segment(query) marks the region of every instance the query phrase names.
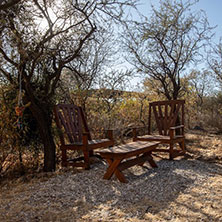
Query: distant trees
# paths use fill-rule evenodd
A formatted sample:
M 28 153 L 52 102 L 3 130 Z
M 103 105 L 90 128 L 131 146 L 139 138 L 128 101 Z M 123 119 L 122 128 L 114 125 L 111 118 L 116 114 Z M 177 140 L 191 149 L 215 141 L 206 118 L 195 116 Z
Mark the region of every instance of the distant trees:
M 91 40 L 95 38 L 95 33 L 100 30 L 100 24 L 104 25 L 112 21 L 112 19 L 120 20 L 123 13 L 123 7 L 128 6 L 135 6 L 135 1 L 131 0 L 119 1 L 119 0 L 97 1 L 57 1 L 29 0 L 27 1 L 1 1 L 0 28 L 0 73 L 2 80 L 9 82 L 11 85 L 18 86 L 19 79 L 21 78 L 21 86 L 24 93 L 24 103 L 31 102 L 29 108 L 32 114 L 38 123 L 39 131 L 44 147 L 44 171 L 50 171 L 55 170 L 55 145 L 51 131 L 52 119 L 52 107 L 54 103 L 55 91 L 62 72 L 66 67 L 71 67 L 71 63 L 82 56 L 82 50 L 86 44 L 90 44 Z M 16 3 L 9 6 L 8 3 Z
M 189 78 L 190 85 L 194 88 L 195 93 L 197 97 L 197 106 L 201 109 L 202 106 L 204 102 L 204 98 L 212 93 L 213 93 L 213 89 L 215 85 L 214 77 L 213 76 L 211 71 L 207 70 L 200 70 L 202 71 L 196 70 L 192 70 L 188 78 Z
M 216 79 L 214 86 L 216 90 L 215 94 L 210 98 L 208 98 L 208 101 L 209 109 L 211 112 L 211 124 L 218 128 L 220 133 L 222 132 L 222 120 L 221 116 L 222 112 L 222 95 L 221 91 L 222 87 L 222 36 L 219 41 L 219 43 L 214 44 L 211 49 L 212 49 L 209 57 L 208 60 L 209 67 L 212 73 L 213 77 L 217 78 Z
M 187 67 L 192 62 L 197 61 L 204 46 L 211 36 L 210 33 L 212 29 L 208 24 L 207 18 L 203 12 L 192 12 L 191 8 L 197 1 L 192 2 L 188 1 L 184 2 L 185 1 L 160 0 L 160 7 L 157 9 L 152 6 L 152 13 L 149 18 L 145 18 L 143 22 L 131 24 L 127 24 L 124 34 L 125 38 L 125 45 L 128 52 L 127 59 L 135 68 L 136 72 L 149 75 L 150 79 L 158 81 L 161 85 L 163 95 L 168 99 L 177 99 L 181 88 L 181 75 L 186 74 Z
M 119 112 L 115 109 L 118 109 L 118 106 L 122 98 L 121 97 L 121 93 L 122 95 L 125 89 L 126 91 L 126 86 L 128 82 L 129 78 L 131 74 L 131 71 L 109 71 L 111 72 L 104 73 L 98 84 L 99 88 L 94 95 L 97 99 L 99 105 L 99 101 L 102 101 L 103 106 L 102 108 L 98 107 L 97 106 L 98 112 L 101 108 L 101 112 L 105 112 L 105 114 L 107 117 L 107 127 L 113 127 L 114 125 L 113 120 L 114 122 L 114 118 L 111 118 L 112 115 Z

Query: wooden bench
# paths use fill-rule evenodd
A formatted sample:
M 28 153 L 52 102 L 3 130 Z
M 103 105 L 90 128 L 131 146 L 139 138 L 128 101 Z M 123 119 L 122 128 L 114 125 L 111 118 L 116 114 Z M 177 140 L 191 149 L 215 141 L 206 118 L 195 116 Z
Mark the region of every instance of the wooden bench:
M 103 178 L 109 180 L 112 176 L 114 173 L 121 183 L 127 183 L 127 181 L 125 177 L 122 172 L 124 170 L 130 167 L 138 164 L 138 165 L 142 166 L 145 162 L 146 161 L 148 161 L 150 165 L 154 168 L 157 167 L 157 166 L 153 159 L 151 155 L 152 151 L 156 149 L 156 148 L 160 142 L 155 142 L 135 141 L 137 142 L 133 142 L 104 149 L 100 151 L 98 151 L 102 158 L 106 160 L 109 165 L 105 174 Z

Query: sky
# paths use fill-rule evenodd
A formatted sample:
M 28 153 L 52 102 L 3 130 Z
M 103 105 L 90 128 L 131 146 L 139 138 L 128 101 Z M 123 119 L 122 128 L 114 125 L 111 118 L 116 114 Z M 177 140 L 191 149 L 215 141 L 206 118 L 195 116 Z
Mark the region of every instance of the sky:
M 215 31 L 214 29 L 215 34 L 212 39 L 213 44 L 214 43 L 218 43 L 220 38 L 222 38 L 222 12 L 221 14 L 222 8 L 222 0 L 199 0 L 199 2 L 193 6 L 193 10 L 197 11 L 202 10 L 206 13 L 210 26 L 216 26 Z M 144 16 L 148 17 L 151 12 L 151 5 L 155 5 L 153 6 L 156 7 L 159 5 L 159 0 L 140 0 L 138 7 L 139 12 L 143 14 Z M 140 78 L 133 78 L 130 83 L 134 86 L 139 83 L 141 83 L 142 79 Z
M 214 39 L 216 41 L 218 41 L 221 36 L 222 38 L 222 0 L 199 0 L 199 2 L 192 8 L 195 10 L 203 10 L 205 11 L 208 18 L 209 24 L 212 26 L 217 26 L 215 30 L 216 32 Z M 147 16 L 150 14 L 151 10 L 151 4 L 155 6 L 158 6 L 159 2 L 159 0 L 140 0 L 140 4 L 138 7 L 139 11 L 144 15 Z
M 221 36 L 222 38 L 222 17 L 221 13 L 222 7 L 222 1 L 220 0 L 200 0 L 197 5 L 197 9 L 201 9 L 205 11 L 208 18 L 208 20 L 211 26 L 217 26 L 215 32 L 216 30 L 215 38 L 214 36 L 215 41 L 218 41 Z

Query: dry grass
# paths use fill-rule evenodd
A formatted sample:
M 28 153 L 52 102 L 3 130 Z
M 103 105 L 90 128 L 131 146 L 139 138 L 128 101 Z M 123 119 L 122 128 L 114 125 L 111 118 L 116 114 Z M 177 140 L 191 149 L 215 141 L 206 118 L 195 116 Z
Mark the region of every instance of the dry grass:
M 121 184 L 114 179 L 107 181 L 102 180 L 102 176 L 104 172 L 105 166 L 100 163 L 95 163 L 95 167 L 89 171 L 73 169 L 61 169 L 54 173 L 31 175 L 22 177 L 13 183 L 2 184 L 0 198 L 0 221 L 96 221 L 123 221 L 136 221 L 140 222 L 145 221 L 168 221 L 181 222 L 190 221 L 194 222 L 199 221 L 222 221 L 222 168 L 221 164 L 222 156 L 222 137 L 214 134 L 208 134 L 204 132 L 189 132 L 187 135 L 187 147 L 188 153 L 185 158 L 169 161 L 155 156 L 155 158 L 159 167 L 157 171 L 145 168 L 133 167 L 126 172 L 129 182 L 128 184 Z
M 217 135 L 212 133 L 196 131 L 190 131 L 190 132 L 186 134 L 186 146 L 187 150 L 193 158 L 201 160 L 204 160 L 214 162 L 218 162 L 222 163 L 222 135 Z

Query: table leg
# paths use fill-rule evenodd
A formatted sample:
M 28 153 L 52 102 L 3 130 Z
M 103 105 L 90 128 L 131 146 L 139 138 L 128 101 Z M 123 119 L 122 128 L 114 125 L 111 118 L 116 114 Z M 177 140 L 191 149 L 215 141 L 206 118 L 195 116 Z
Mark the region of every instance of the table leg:
M 150 154 L 149 158 L 150 157 L 148 160 L 148 161 L 151 166 L 151 167 L 156 168 L 158 167 L 154 160 L 153 159 L 153 158 Z
M 151 152 L 146 152 L 148 153 L 143 153 L 145 154 L 141 155 L 147 157 L 146 160 L 139 164 L 140 166 L 144 166 L 143 165 L 145 162 L 147 160 L 151 166 L 151 167 L 156 168 L 158 167 L 154 160 L 153 159 L 152 155 L 151 157 Z
M 127 181 L 125 177 L 121 171 L 119 170 L 118 169 L 119 164 L 121 163 L 122 159 L 114 159 L 116 160 L 108 159 L 106 158 L 107 163 L 108 161 L 109 166 L 103 178 L 106 179 L 110 179 L 113 174 L 114 173 L 119 180 L 119 181 L 123 183 L 127 183 Z

